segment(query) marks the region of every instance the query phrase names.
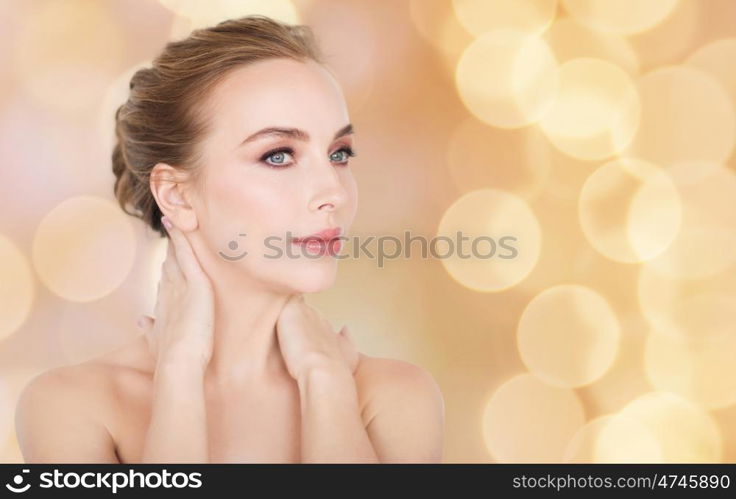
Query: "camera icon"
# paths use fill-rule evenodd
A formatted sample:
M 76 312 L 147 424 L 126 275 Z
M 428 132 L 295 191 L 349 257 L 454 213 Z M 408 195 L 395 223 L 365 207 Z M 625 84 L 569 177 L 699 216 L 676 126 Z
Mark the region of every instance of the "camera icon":
M 6 483 L 6 488 L 12 492 L 17 493 L 22 493 L 27 491 L 31 486 L 30 482 L 25 484 L 26 485 L 22 485 L 24 481 L 24 476 L 21 474 L 17 474 L 13 477 L 12 481 L 14 485 L 9 484 L 11 483 Z M 31 471 L 28 469 L 22 469 L 22 473 L 28 473 Z

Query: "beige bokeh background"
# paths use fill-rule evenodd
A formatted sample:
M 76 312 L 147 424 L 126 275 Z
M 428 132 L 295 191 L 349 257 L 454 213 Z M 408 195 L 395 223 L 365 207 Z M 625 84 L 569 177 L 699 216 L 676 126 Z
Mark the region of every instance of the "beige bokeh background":
M 351 163 L 362 195 L 352 235 L 439 236 L 456 233 L 517 237 L 518 259 L 422 258 L 418 242 L 409 256 L 379 263 L 366 257 L 342 260 L 335 288 L 307 299 L 326 313 L 335 326 L 350 324 L 361 349 L 371 355 L 403 359 L 429 369 L 443 390 L 446 407 L 445 462 L 736 462 L 736 157 L 736 3 L 730 0 L 367 0 L 273 1 L 115 0 L 1 1 L 0 6 L 0 67 L 0 411 L 0 462 L 21 462 L 12 419 L 17 396 L 30 377 L 53 366 L 81 362 L 132 339 L 137 315 L 151 312 L 164 246 L 141 222 L 124 215 L 114 203 L 110 159 L 114 110 L 125 98 L 131 72 L 152 59 L 167 41 L 229 17 L 258 13 L 312 26 L 345 90 L 356 131 L 356 156 Z

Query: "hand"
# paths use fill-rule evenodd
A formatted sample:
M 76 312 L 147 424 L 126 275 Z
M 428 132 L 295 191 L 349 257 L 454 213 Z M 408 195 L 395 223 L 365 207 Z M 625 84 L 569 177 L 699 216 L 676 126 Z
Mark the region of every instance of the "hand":
M 162 265 L 162 273 L 158 288 L 157 301 L 154 311 L 155 319 L 144 315 L 139 321 L 139 326 L 143 331 L 156 362 L 157 368 L 163 362 L 180 361 L 203 371 L 211 358 L 213 347 L 214 297 L 210 280 L 201 267 L 185 235 L 163 216 L 162 221 L 167 228 L 170 238 L 168 245 L 166 258 Z
M 345 325 L 339 333 L 335 333 L 328 320 L 316 309 L 305 303 L 303 295 L 298 294 L 291 296 L 282 309 L 276 325 L 278 340 L 281 352 L 291 376 L 298 380 L 312 368 L 325 366 L 345 368 L 354 373 L 357 368 L 359 360 L 359 353 Z

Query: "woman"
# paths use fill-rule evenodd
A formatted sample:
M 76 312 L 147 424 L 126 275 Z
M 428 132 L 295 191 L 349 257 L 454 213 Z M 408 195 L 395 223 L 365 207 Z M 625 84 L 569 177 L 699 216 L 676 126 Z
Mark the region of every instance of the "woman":
M 334 282 L 340 237 L 351 224 L 357 207 L 357 188 L 347 160 L 353 153 L 353 137 L 344 96 L 325 63 L 307 26 L 287 26 L 263 16 L 249 16 L 193 32 L 189 38 L 168 44 L 150 68 L 139 70 L 131 79 L 129 100 L 116 113 L 118 142 L 113 153 L 116 195 L 123 208 L 169 239 L 154 315 L 139 322 L 143 332 L 128 345 L 88 362 L 51 369 L 34 378 L 22 392 L 16 414 L 18 438 L 26 462 L 104 462 L 108 463 L 183 462 L 441 462 L 445 403 L 437 385 L 427 370 L 403 361 L 368 356 L 357 351 L 345 327 L 337 334 L 320 312 L 305 303 L 302 296 L 328 288 Z

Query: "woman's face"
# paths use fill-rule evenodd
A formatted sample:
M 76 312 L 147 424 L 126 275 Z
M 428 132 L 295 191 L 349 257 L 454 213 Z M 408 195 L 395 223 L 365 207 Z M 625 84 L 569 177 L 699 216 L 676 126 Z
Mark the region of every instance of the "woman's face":
M 357 206 L 357 187 L 349 162 L 353 142 L 345 99 L 338 84 L 328 71 L 315 61 L 301 62 L 288 59 L 269 59 L 234 70 L 214 88 L 206 107 L 211 126 L 203 143 L 200 198 L 192 202 L 209 262 L 219 275 L 240 276 L 253 279 L 278 292 L 315 292 L 329 287 L 334 281 L 338 259 L 329 252 L 312 253 L 304 246 L 291 242 L 290 238 L 304 237 L 329 228 L 338 228 L 345 234 L 353 221 Z M 272 127 L 291 131 L 287 132 L 261 132 Z

